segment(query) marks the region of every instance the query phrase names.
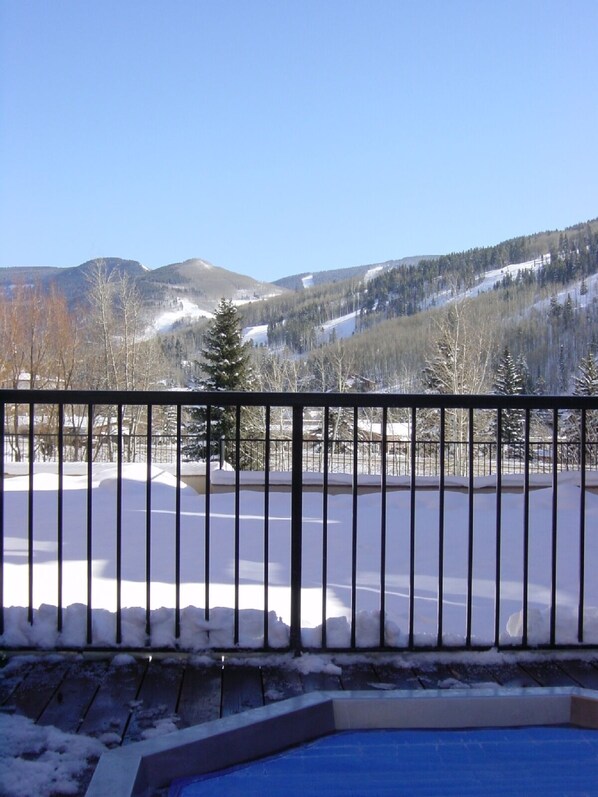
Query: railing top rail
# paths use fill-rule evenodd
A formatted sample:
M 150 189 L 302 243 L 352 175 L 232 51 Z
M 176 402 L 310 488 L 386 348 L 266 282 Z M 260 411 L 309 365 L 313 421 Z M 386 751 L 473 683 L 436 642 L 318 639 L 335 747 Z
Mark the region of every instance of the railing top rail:
M 0 404 L 42 404 L 141 405 L 174 406 L 256 406 L 289 407 L 301 406 L 310 408 L 327 407 L 400 408 L 415 407 L 419 408 L 514 409 L 575 409 L 598 410 L 598 396 L 586 397 L 562 395 L 556 396 L 522 396 L 483 394 L 471 395 L 375 393 L 344 393 L 236 392 L 228 391 L 216 392 L 194 391 L 141 391 L 77 390 L 9 389 L 0 391 Z

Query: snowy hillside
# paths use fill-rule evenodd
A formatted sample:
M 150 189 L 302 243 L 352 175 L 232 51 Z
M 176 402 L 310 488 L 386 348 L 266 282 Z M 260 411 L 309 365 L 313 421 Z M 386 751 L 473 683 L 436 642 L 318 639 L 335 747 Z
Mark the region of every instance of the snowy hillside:
M 187 299 L 183 298 L 176 301 L 176 306 L 172 309 L 161 312 L 153 321 L 151 326 L 151 330 L 156 333 L 163 333 L 169 331 L 176 325 L 182 323 L 192 323 L 201 318 L 213 318 L 213 313 L 201 309 L 194 303 Z
M 437 307 L 475 297 L 492 290 L 508 275 L 514 280 L 520 272 L 529 271 L 536 272 L 544 265 L 550 263 L 550 255 L 546 254 L 528 261 L 520 262 L 489 270 L 479 279 L 474 287 L 458 291 L 448 290 L 430 295 L 426 301 L 422 303 L 422 310 L 433 306 Z M 351 337 L 359 330 L 358 321 L 362 308 L 348 313 L 344 313 L 324 322 L 316 327 L 315 340 L 318 345 Z M 268 345 L 268 324 L 260 324 L 246 327 L 243 331 L 244 341 L 250 341 L 255 345 Z M 367 285 L 384 271 L 383 266 L 375 266 L 366 271 L 361 279 L 364 286 L 363 296 L 367 298 Z M 313 287 L 313 277 L 311 275 L 301 278 L 305 287 Z M 565 299 L 568 291 L 563 291 Z

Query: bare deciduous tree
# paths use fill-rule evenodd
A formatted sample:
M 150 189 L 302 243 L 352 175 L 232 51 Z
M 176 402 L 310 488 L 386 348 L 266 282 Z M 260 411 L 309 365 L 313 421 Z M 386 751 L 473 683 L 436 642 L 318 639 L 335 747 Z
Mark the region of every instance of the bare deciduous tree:
M 439 319 L 437 335 L 433 350 L 427 359 L 424 371 L 424 384 L 429 392 L 448 394 L 479 394 L 488 392 L 490 385 L 490 367 L 494 350 L 491 323 L 475 312 L 475 305 L 470 302 L 462 302 L 450 306 L 447 312 Z M 465 409 L 447 410 L 445 431 L 446 439 L 454 444 L 453 454 L 456 472 L 464 474 L 467 464 L 467 444 L 471 443 L 469 429 L 469 412 Z M 437 420 L 428 413 L 419 412 L 419 423 L 422 436 L 435 437 Z M 475 429 L 488 428 L 488 420 L 477 413 L 474 417 Z

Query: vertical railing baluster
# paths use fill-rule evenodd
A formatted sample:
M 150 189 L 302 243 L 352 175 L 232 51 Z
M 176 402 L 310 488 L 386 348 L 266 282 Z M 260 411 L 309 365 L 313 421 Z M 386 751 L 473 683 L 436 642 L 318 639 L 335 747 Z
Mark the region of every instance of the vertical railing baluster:
M 444 601 L 444 569 L 445 515 L 445 481 L 446 475 L 445 471 L 446 423 L 446 416 L 445 407 L 440 407 L 440 431 L 439 442 L 440 446 L 439 455 L 439 494 L 438 498 L 439 506 L 438 568 L 438 583 L 437 598 L 438 602 L 437 611 L 437 647 L 441 648 L 443 641 L 444 609 L 443 605 Z
M 326 648 L 327 644 L 327 596 L 328 574 L 328 498 L 329 454 L 329 407 L 327 404 L 324 408 L 323 433 L 322 437 L 324 450 L 323 453 L 323 491 L 322 521 L 323 527 L 322 548 L 322 648 Z
M 553 408 L 553 450 L 552 499 L 551 545 L 551 595 L 550 618 L 550 645 L 554 646 L 556 642 L 557 586 L 557 556 L 558 492 L 558 465 L 556 451 L 558 440 L 558 429 L 559 421 L 558 408 Z
M 145 585 L 146 589 L 145 602 L 145 633 L 149 642 L 151 631 L 151 572 L 152 550 L 152 438 L 153 428 L 152 405 L 147 404 L 146 457 L 146 513 L 145 536 Z
M 525 413 L 524 450 L 524 466 L 523 525 L 523 583 L 522 606 L 522 623 L 523 627 L 522 640 L 523 647 L 528 647 L 528 612 L 530 567 L 529 554 L 530 520 L 529 514 L 530 502 L 530 412 L 528 407 Z
M 210 514 L 211 500 L 211 464 L 212 460 L 211 451 L 212 442 L 211 427 L 211 405 L 206 405 L 206 432 L 205 477 L 205 511 L 204 534 L 204 617 L 206 622 L 209 622 L 210 616 L 210 590 L 211 522 Z M 180 405 L 178 408 L 180 415 Z
M 121 614 L 122 604 L 122 534 L 123 474 L 123 405 L 119 403 L 117 406 L 117 485 L 116 526 L 116 643 L 121 645 L 122 639 L 122 618 Z
M 57 513 L 57 630 L 60 634 L 63 629 L 63 528 L 64 523 L 63 512 L 64 470 L 64 441 L 63 437 L 64 423 L 64 405 L 61 401 L 58 406 L 58 462 L 57 460 L 58 472 Z
M 3 635 L 5 631 L 4 612 L 4 518 L 4 474 L 6 465 L 5 460 L 5 404 L 3 400 L 0 403 L 0 635 Z
M 387 434 L 388 418 L 388 409 L 385 405 L 382 409 L 381 458 L 381 511 L 380 542 L 380 611 L 379 644 L 381 648 L 385 646 L 386 642 L 385 628 L 386 624 L 386 568 L 387 546 L 387 452 L 388 438 Z
M 264 475 L 264 549 L 263 553 L 264 563 L 264 647 L 269 648 L 269 541 L 269 509 L 270 487 L 270 418 L 271 408 L 269 404 L 265 407 L 265 426 Z
M 35 459 L 34 448 L 35 441 L 34 436 L 34 421 L 35 407 L 33 403 L 29 403 L 28 453 L 28 493 L 27 516 L 28 540 L 28 623 L 33 624 L 33 577 L 34 555 L 34 463 Z
M 496 518 L 495 527 L 496 531 L 495 546 L 495 578 L 494 593 L 495 607 L 494 630 L 494 646 L 498 647 L 500 641 L 501 593 L 501 583 L 502 575 L 501 568 L 502 546 L 502 409 L 497 408 L 496 437 Z
M 469 441 L 468 452 L 468 532 L 467 555 L 467 592 L 466 615 L 466 646 L 471 648 L 472 635 L 473 579 L 474 549 L 474 411 L 472 407 L 468 408 L 468 437 Z
M 175 552 L 175 602 L 174 625 L 175 639 L 179 641 L 181 630 L 180 624 L 181 610 L 181 474 L 181 445 L 177 444 L 177 456 L 175 490 Z M 177 411 L 177 437 L 180 441 L 181 427 L 181 413 L 179 404 Z
M 352 469 L 353 473 L 352 484 L 352 511 L 351 534 L 351 628 L 350 645 L 353 650 L 356 646 L 357 586 L 357 555 L 358 533 L 358 409 L 356 405 L 353 409 L 353 414 Z
M 88 645 L 91 645 L 93 640 L 92 621 L 92 563 L 93 549 L 92 545 L 93 525 L 93 500 L 92 496 L 93 484 L 93 470 L 92 463 L 93 455 L 92 451 L 93 437 L 93 404 L 88 404 L 87 433 L 87 480 L 86 531 L 87 585 L 86 626 L 86 640 Z
M 416 470 L 417 466 L 416 453 L 416 426 L 417 420 L 416 411 L 416 407 L 412 405 L 411 412 L 411 425 L 410 478 L 410 516 L 409 539 L 409 624 L 408 645 L 409 649 L 413 649 L 414 645 L 415 631 L 415 572 L 416 554 L 415 550 L 416 508 L 416 491 L 417 475 Z
M 298 404 L 293 406 L 292 449 L 291 477 L 292 479 L 291 492 L 291 611 L 290 644 L 296 655 L 301 651 L 301 599 L 302 577 L 302 500 L 303 478 L 303 406 Z
M 234 533 L 234 645 L 239 645 L 239 626 L 240 594 L 240 471 L 241 465 L 240 444 L 241 404 L 237 404 L 235 408 L 235 506 Z
M 585 562 L 586 548 L 586 446 L 587 427 L 586 418 L 586 410 L 582 408 L 580 418 L 580 505 L 579 528 L 579 589 L 578 622 L 577 638 L 579 643 L 583 645 L 584 639 L 585 588 L 586 574 Z

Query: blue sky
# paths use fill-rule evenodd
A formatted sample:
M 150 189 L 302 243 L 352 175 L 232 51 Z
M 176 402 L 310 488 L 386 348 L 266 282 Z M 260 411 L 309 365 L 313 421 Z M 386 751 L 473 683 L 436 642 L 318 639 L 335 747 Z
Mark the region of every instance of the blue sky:
M 299 272 L 376 262 L 410 255 L 435 254 L 492 244 L 513 236 L 566 226 L 598 216 L 598 0 L 409 0 L 163 0 L 0 0 L 0 265 L 76 265 L 99 255 L 132 258 L 152 268 L 195 256 L 266 281 Z

